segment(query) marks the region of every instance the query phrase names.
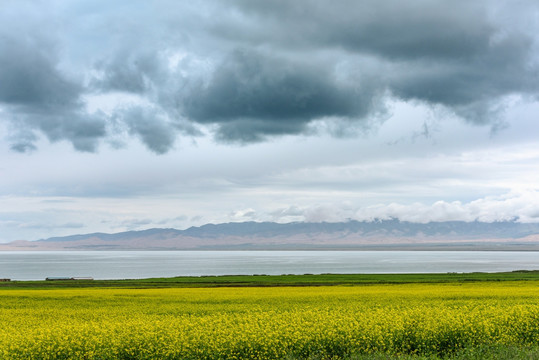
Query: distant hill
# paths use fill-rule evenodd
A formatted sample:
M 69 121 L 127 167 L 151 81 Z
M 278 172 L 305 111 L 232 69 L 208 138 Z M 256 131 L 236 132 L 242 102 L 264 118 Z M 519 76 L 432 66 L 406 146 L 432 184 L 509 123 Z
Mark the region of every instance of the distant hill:
M 184 230 L 168 229 L 153 229 L 123 232 L 114 234 L 98 233 L 51 238 L 34 241 L 17 241 L 7 244 L 0 244 L 0 250 L 263 250 L 322 249 L 407 250 L 435 249 L 444 250 L 539 250 L 539 223 L 497 222 L 490 223 L 453 221 L 449 222 L 432 222 L 424 224 L 407 222 L 396 220 L 381 220 L 370 222 L 351 221 L 338 223 L 313 223 L 297 222 L 284 224 L 269 222 L 250 222 L 215 224 L 209 224 Z

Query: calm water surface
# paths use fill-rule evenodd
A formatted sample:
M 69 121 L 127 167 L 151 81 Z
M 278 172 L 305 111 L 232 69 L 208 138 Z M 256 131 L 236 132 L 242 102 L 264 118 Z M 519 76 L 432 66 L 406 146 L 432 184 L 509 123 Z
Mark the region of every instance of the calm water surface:
M 435 273 L 458 272 L 495 272 L 519 270 L 539 270 L 539 252 L 471 251 L 63 251 L 29 252 L 6 251 L 0 253 L 0 278 L 10 278 L 14 280 L 37 280 L 53 276 L 84 277 L 88 276 L 98 279 L 116 279 L 162 277 L 240 274 L 244 275 L 259 274 L 277 275 L 281 274 L 358 273 Z

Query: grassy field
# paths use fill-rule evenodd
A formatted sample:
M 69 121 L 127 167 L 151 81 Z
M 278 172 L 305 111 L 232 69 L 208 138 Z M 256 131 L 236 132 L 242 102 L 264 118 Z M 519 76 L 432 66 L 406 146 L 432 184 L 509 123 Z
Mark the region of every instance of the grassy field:
M 22 281 L 0 282 L 0 288 L 25 288 L 32 289 L 55 288 L 85 288 L 89 287 L 140 288 L 166 288 L 189 287 L 224 287 L 231 286 L 236 287 L 253 286 L 257 287 L 274 286 L 324 286 L 347 285 L 418 283 L 450 283 L 496 281 L 506 281 L 539 280 L 539 271 L 515 271 L 502 273 L 449 273 L 427 274 L 356 274 L 280 275 L 276 276 L 266 275 L 245 276 L 241 275 L 213 276 L 137 279 L 115 280 L 95 280 L 89 281 L 85 280 L 67 281 L 63 280 L 57 281 Z
M 266 277 L 216 277 L 160 279 L 106 282 L 107 288 L 99 282 L 17 282 L 2 284 L 0 291 L 0 359 L 441 359 L 539 359 L 539 280 L 536 272 L 502 274 L 387 275 L 338 275 Z

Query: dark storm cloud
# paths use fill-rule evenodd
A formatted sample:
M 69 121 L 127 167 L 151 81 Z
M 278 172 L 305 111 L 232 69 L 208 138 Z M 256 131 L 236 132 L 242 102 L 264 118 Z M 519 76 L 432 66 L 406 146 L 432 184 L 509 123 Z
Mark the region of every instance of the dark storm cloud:
M 406 64 L 402 71 L 394 75 L 389 85 L 395 95 L 404 99 L 418 99 L 429 103 L 446 105 L 459 113 L 460 109 L 483 103 L 490 100 L 497 101 L 499 97 L 513 93 L 534 93 L 538 90 L 536 69 L 529 65 L 531 46 L 531 42 L 529 38 L 516 36 L 507 36 L 493 44 L 484 52 L 461 62 L 450 61 L 434 63 L 419 61 L 414 64 Z M 471 121 L 482 120 L 469 117 Z
M 306 7 L 304 3 L 286 1 L 264 2 L 236 1 L 237 5 L 252 21 L 247 24 L 253 28 L 236 27 L 232 24 L 219 23 L 214 28 L 214 32 L 230 39 L 237 38 L 241 41 L 288 50 L 299 47 L 304 53 L 303 61 L 310 62 L 313 51 L 326 48 L 342 50 L 341 58 L 369 56 L 384 64 L 373 77 L 380 88 L 385 88 L 398 98 L 405 100 L 415 99 L 428 104 L 445 105 L 471 122 L 488 123 L 487 117 L 503 96 L 511 94 L 537 94 L 539 89 L 538 80 L 537 52 L 532 35 L 493 20 L 495 11 L 508 11 L 502 16 L 511 20 L 511 8 L 497 9 L 504 3 L 498 2 L 378 1 L 344 1 L 336 2 L 312 1 Z M 521 2 L 516 6 L 524 6 L 537 11 L 537 4 Z M 357 72 L 362 71 L 358 64 Z
M 326 47 L 341 47 L 353 52 L 371 53 L 378 56 L 389 57 L 393 59 L 415 59 L 419 58 L 460 59 L 478 54 L 486 50 L 492 34 L 498 30 L 488 19 L 489 2 L 447 2 L 418 0 L 414 1 L 381 1 L 371 0 L 363 1 L 347 0 L 330 3 L 316 0 L 307 3 L 284 1 L 256 2 L 245 0 L 239 0 L 235 2 L 239 10 L 254 20 L 248 23 L 254 28 L 244 31 L 244 23 L 239 22 L 240 26 L 228 23 L 217 23 L 213 29 L 218 34 L 255 43 L 268 42 L 290 47 L 300 46 L 304 49 Z M 498 5 L 491 1 L 491 5 Z
M 112 59 L 98 62 L 95 66 L 96 70 L 103 72 L 101 78 L 93 80 L 92 86 L 102 92 L 111 91 L 122 91 L 134 93 L 144 93 L 150 90 L 156 81 L 160 81 L 159 77 L 163 75 L 165 70 L 162 67 L 162 62 L 155 54 L 145 53 L 141 54 L 133 53 L 119 53 Z
M 79 98 L 83 91 L 82 86 L 64 76 L 56 67 L 57 60 L 51 53 L 51 43 L 39 37 L 25 37 L 18 39 L 2 36 L 4 46 L 0 52 L 0 101 L 8 110 L 6 115 L 13 131 L 11 138 L 12 144 L 11 148 L 15 151 L 24 152 L 36 149 L 34 143 L 37 139 L 33 131 L 40 130 L 50 141 L 69 140 L 76 149 L 82 151 L 95 151 L 97 140 L 105 135 L 105 124 L 102 118 L 86 113 Z
M 23 152 L 33 150 L 40 133 L 52 141 L 68 140 L 80 151 L 94 151 L 101 140 L 115 132 L 110 129 L 118 125 L 158 154 L 168 151 L 180 134 L 197 135 L 199 127 L 209 128 L 220 141 L 254 142 L 281 135 L 311 133 L 313 121 L 325 122 L 328 130 L 338 125 L 340 135 L 359 126 L 370 127 L 388 100 L 416 101 L 429 106 L 442 106 L 470 122 L 494 126 L 505 97 L 510 95 L 539 97 L 538 32 L 537 2 L 471 1 L 446 2 L 422 0 L 412 1 L 254 1 L 208 2 L 193 4 L 163 0 L 150 6 L 145 2 L 114 5 L 102 2 L 91 9 L 98 17 L 88 17 L 89 7 L 69 2 L 48 6 L 38 3 L 10 3 L 11 16 L 0 14 L 0 106 L 12 132 L 10 137 L 12 150 Z M 128 93 L 140 98 L 144 105 L 121 107 L 109 113 L 88 114 L 84 102 L 85 96 Z M 76 80 L 65 71 L 66 64 L 80 77 Z M 33 15 L 27 18 L 25 11 L 34 6 Z
M 176 135 L 174 128 L 166 120 L 164 114 L 161 114 L 154 110 L 141 107 L 132 107 L 122 112 L 121 114 L 123 122 L 127 125 L 129 133 L 140 138 L 143 143 L 152 151 L 158 154 L 162 154 L 168 151 L 173 146 Z
M 38 39 L 17 39 L 2 37 L 3 48 L 0 54 L 0 101 L 8 105 L 47 108 L 53 109 L 58 107 L 63 108 L 73 106 L 76 101 L 81 88 L 63 77 L 55 68 L 55 61 L 47 51 L 47 43 Z
M 303 132 L 307 124 L 313 120 L 325 117 L 361 117 L 370 112 L 370 102 L 363 100 L 359 93 L 347 84 L 339 84 L 331 74 L 332 68 L 315 67 L 305 63 L 298 63 L 281 59 L 251 51 L 233 51 L 214 71 L 207 86 L 193 87 L 182 105 L 187 117 L 200 123 L 216 123 L 220 125 L 218 135 L 221 140 L 258 141 L 269 135 L 296 134 Z

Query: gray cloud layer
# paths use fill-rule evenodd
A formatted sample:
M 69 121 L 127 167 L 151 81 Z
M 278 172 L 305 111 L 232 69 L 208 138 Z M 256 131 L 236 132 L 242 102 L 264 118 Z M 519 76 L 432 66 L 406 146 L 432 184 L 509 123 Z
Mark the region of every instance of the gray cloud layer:
M 184 113 L 188 118 L 200 123 L 220 123 L 218 135 L 224 140 L 257 141 L 268 135 L 296 134 L 305 131 L 306 125 L 314 119 L 331 116 L 348 117 L 364 117 L 369 111 L 370 103 L 361 99 L 351 85 L 338 83 L 327 68 L 313 66 L 274 58 L 251 51 L 236 51 L 231 54 L 214 70 L 208 85 L 190 89 L 189 95 L 183 103 Z
M 471 123 L 494 124 L 505 97 L 512 95 L 537 97 L 539 93 L 537 37 L 537 3 L 524 1 L 507 3 L 500 1 L 451 2 L 425 1 L 338 1 L 206 2 L 193 6 L 171 1 L 161 1 L 150 7 L 147 3 L 129 2 L 130 6 L 113 6 L 97 3 L 93 13 L 86 7 L 71 3 L 11 2 L 0 19 L 0 100 L 1 120 L 10 126 L 12 150 L 21 152 L 33 150 L 40 133 L 52 141 L 68 140 L 79 151 L 95 151 L 100 143 L 122 129 L 128 135 L 137 137 L 153 152 L 166 153 L 182 134 L 195 135 L 198 128 L 210 127 L 218 140 L 226 142 L 256 142 L 275 136 L 306 133 L 314 121 L 334 122 L 343 120 L 352 127 L 370 123 L 390 98 L 445 107 Z M 132 94 L 144 99 L 145 105 L 120 106 L 111 113 L 88 113 L 84 100 L 85 96 L 119 93 Z M 51 8 L 41 17 L 37 14 L 46 7 Z
M 54 46 L 46 39 L 37 34 L 21 34 L 21 37 L 0 36 L 4 45 L 0 53 L 0 105 L 5 106 L 7 110 L 7 119 L 1 119 L 9 121 L 14 131 L 12 149 L 18 151 L 27 151 L 35 148 L 33 142 L 37 139 L 32 130 L 40 130 L 50 141 L 69 140 L 77 150 L 86 151 L 95 151 L 98 139 L 106 136 L 105 120 L 97 114 L 88 114 L 85 110 L 80 98 L 85 90 L 82 85 L 70 79 L 55 67 L 59 61 L 55 56 Z

